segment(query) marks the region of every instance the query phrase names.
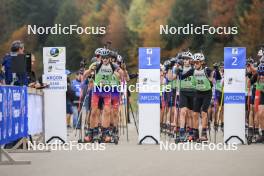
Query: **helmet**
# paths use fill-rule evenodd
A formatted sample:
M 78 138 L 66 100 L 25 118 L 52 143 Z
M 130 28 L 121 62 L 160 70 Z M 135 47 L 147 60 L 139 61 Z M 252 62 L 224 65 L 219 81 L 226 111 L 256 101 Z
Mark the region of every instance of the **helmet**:
M 117 62 L 123 63 L 123 59 L 121 55 L 117 55 Z
M 264 54 L 264 49 L 260 49 L 258 52 L 257 56 L 262 57 Z
M 171 57 L 173 58 L 169 58 L 171 59 L 169 60 L 171 63 L 173 65 L 178 62 L 179 59 L 175 57 Z
M 196 61 L 204 61 L 205 59 L 204 55 L 202 54 L 204 53 L 195 53 L 193 56 L 193 60 Z
M 264 55 L 260 58 L 261 59 L 258 61 L 261 61 L 259 62 L 264 64 Z
M 104 47 L 101 51 L 100 55 L 106 57 L 104 56 L 109 56 L 110 54 L 110 50 L 105 48 Z
M 101 55 L 101 53 L 104 48 L 97 48 L 95 51 L 95 55 Z
M 24 43 L 22 41 L 18 40 L 14 41 L 13 41 L 11 45 L 11 52 L 17 52 L 19 48 L 23 48 L 24 47 Z
M 176 64 L 183 65 L 183 60 L 179 57 L 174 57 L 176 58 L 171 58 L 170 61 L 172 65 L 173 66 L 176 62 Z
M 253 64 L 254 63 L 254 59 L 251 57 L 250 56 L 247 60 L 247 64 Z
M 166 60 L 163 65 L 165 66 L 163 67 L 167 67 L 171 65 L 171 61 L 170 60 Z
M 113 58 L 117 59 L 118 53 L 114 51 L 110 51 L 110 56 Z
M 264 63 L 260 63 L 258 66 L 257 70 L 258 74 L 263 75 L 264 75 Z
M 186 58 L 193 59 L 193 56 L 191 52 L 189 51 L 185 51 L 187 52 L 182 52 L 181 55 L 182 58 Z

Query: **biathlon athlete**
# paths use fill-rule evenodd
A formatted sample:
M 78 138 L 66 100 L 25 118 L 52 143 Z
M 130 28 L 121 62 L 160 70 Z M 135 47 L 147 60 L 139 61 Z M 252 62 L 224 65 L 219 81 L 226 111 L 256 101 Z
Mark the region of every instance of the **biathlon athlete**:
M 112 76 L 111 87 L 112 85 L 111 98 L 111 121 L 110 125 L 111 127 L 111 131 L 114 136 L 118 136 L 118 126 L 119 116 L 120 98 L 121 98 L 120 94 L 121 88 L 120 90 L 121 81 L 123 80 L 127 82 L 129 79 L 128 71 L 126 70 L 126 66 L 123 60 L 122 56 L 116 53 L 112 52 L 111 56 L 111 60 L 112 64 L 118 65 L 118 67 L 122 70 L 123 76 L 122 78 L 120 74 L 117 69 Z
M 257 131 L 259 126 L 261 129 L 261 134 L 257 137 L 256 142 L 257 143 L 263 143 L 264 141 L 264 63 L 260 63 L 258 67 L 257 72 L 258 76 L 256 84 L 256 91 L 260 91 L 260 95 L 259 102 L 257 110 L 257 113 L 259 124 L 260 125 L 256 127 Z
M 215 91 L 215 100 L 216 98 L 214 105 L 215 107 L 214 108 L 216 112 L 214 112 L 214 124 L 216 131 L 218 128 L 220 124 L 221 131 L 222 130 L 223 132 L 223 124 L 224 126 L 223 117 L 223 104 L 222 100 L 223 94 L 222 96 L 223 91 L 224 79 L 224 63 L 222 62 L 220 63 L 216 64 L 215 63 L 214 68 L 215 73 L 214 71 Z M 217 80 L 216 75 L 220 75 Z
M 163 65 L 161 63 L 160 66 L 160 126 L 161 132 L 164 127 L 164 122 L 163 124 L 164 120 L 165 106 L 165 88 L 166 84 L 165 73 L 165 69 Z
M 192 76 L 187 77 L 187 78 L 180 80 L 180 104 L 179 102 L 180 110 L 180 129 L 179 133 L 180 135 L 178 140 L 177 138 L 176 141 L 177 143 L 177 140 L 180 142 L 185 142 L 186 140 L 192 140 L 193 132 L 192 127 L 193 129 L 192 119 L 193 121 L 193 99 L 195 95 L 195 84 L 194 77 Z M 191 63 L 193 59 L 193 54 L 189 51 L 181 53 L 181 57 L 183 60 L 182 74 L 184 74 L 193 69 Z M 186 133 L 188 129 L 188 139 L 187 138 Z M 181 75 L 179 75 L 180 79 Z
M 99 136 L 99 117 L 97 114 L 99 98 L 102 98 L 104 103 L 102 125 L 102 141 L 105 142 L 111 142 L 111 137 L 109 131 L 110 124 L 111 106 L 111 85 L 112 77 L 115 71 L 117 71 L 120 75 L 124 75 L 121 69 L 116 65 L 111 63 L 110 60 L 110 51 L 107 49 L 103 49 L 101 52 L 101 62 L 97 62 L 90 67 L 84 74 L 84 78 L 85 77 L 89 76 L 93 71 L 95 74 L 95 79 L 94 83 L 95 85 L 92 96 L 91 105 L 90 131 L 90 132 L 86 138 L 87 143 L 88 142 L 92 142 L 94 140 L 101 140 Z
M 172 60 L 168 60 L 164 62 L 165 70 L 165 72 L 166 86 L 170 87 L 170 91 L 166 91 L 165 94 L 165 102 L 166 102 L 165 106 L 166 106 L 164 122 L 165 124 L 164 126 L 166 133 L 167 131 L 170 136 L 170 132 L 176 127 L 176 124 L 174 122 L 174 116 L 175 110 L 174 106 L 175 106 L 176 86 L 176 81 L 172 80 L 172 68 L 174 65 L 175 64 L 170 61 Z
M 192 69 L 186 73 L 181 76 L 181 79 L 185 79 L 190 76 L 193 76 L 195 84 L 195 89 L 196 91 L 194 99 L 193 110 L 193 128 L 194 126 L 193 133 L 193 141 L 201 142 L 204 141 L 208 141 L 207 134 L 207 129 L 208 121 L 207 116 L 208 108 L 209 108 L 212 96 L 212 89 L 213 73 L 208 67 L 204 67 L 205 63 L 205 58 L 203 54 L 201 53 L 195 53 L 193 57 L 194 67 L 194 69 Z M 199 137 L 199 115 L 201 112 L 202 122 L 202 130 L 201 137 Z M 216 78 L 220 76 L 221 75 L 216 75 Z

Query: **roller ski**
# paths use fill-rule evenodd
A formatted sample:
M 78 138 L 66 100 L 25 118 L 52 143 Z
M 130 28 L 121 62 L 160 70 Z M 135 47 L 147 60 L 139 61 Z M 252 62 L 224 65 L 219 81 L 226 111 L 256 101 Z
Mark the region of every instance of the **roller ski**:
M 209 141 L 208 140 L 207 133 L 206 129 L 203 129 L 201 137 L 198 139 L 197 138 L 197 143 L 208 143 Z
M 187 142 L 187 137 L 185 133 L 185 130 L 184 129 L 180 129 L 178 137 L 177 135 L 175 141 L 176 145 L 178 143 L 183 143 Z
M 84 141 L 82 142 L 87 143 L 93 143 L 98 142 L 96 143 L 101 143 L 101 139 L 99 131 L 99 129 L 88 129 L 85 134 Z
M 110 131 L 111 139 L 110 143 L 113 143 L 117 145 L 119 141 L 118 130 L 119 129 L 115 127 Z
M 118 131 L 113 129 L 114 130 L 104 129 L 103 128 L 101 139 L 101 141 L 100 139 L 101 143 L 113 143 L 117 145 L 119 140 Z
M 188 142 L 194 142 L 194 138 L 193 129 L 189 128 L 187 131 L 187 135 L 186 140 Z

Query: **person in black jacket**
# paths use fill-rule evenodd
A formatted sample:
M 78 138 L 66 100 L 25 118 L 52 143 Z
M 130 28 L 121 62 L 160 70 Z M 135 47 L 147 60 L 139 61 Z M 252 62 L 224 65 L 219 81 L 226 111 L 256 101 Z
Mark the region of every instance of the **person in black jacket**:
M 70 83 L 70 79 L 68 77 L 67 79 L 67 84 L 66 99 L 66 109 L 67 127 L 70 128 L 71 126 L 71 117 L 73 113 L 73 103 L 75 95 L 74 92 L 71 87 Z

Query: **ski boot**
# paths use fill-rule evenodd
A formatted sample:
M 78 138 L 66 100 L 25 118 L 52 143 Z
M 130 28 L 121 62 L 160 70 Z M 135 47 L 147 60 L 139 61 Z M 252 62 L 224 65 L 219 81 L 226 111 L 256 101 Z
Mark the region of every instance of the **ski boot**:
M 180 134 L 178 139 L 178 141 L 179 139 L 178 144 L 179 142 L 182 143 L 186 142 L 186 138 L 185 129 L 184 128 L 180 128 L 179 134 Z M 176 139 L 177 139 L 177 138 L 176 137 Z
M 258 139 L 257 137 L 255 142 L 258 143 L 264 143 L 264 135 L 260 135 L 259 137 L 258 135 Z
M 222 122 L 220 126 L 222 132 L 224 133 L 224 123 Z
M 253 141 L 253 135 L 254 137 L 253 132 L 253 128 L 251 127 L 249 127 L 248 130 L 247 142 L 249 146 Z
M 195 142 L 197 142 L 199 138 L 199 133 L 198 129 L 193 129 L 192 141 Z
M 256 139 L 256 143 L 264 143 L 264 131 L 263 129 L 261 133 L 263 133 Z
M 93 142 L 93 129 L 89 128 L 90 129 L 86 130 L 84 140 L 85 143 L 89 143 Z M 80 140 L 79 142 L 81 142 Z
M 112 139 L 112 136 L 111 136 L 109 128 L 103 128 L 102 131 L 101 141 L 104 143 L 111 143 Z
M 193 134 L 193 129 L 191 128 L 189 128 L 187 132 L 187 135 L 186 140 L 189 142 L 193 142 L 193 137 L 194 139 Z
M 208 143 L 207 132 L 207 130 L 206 129 L 202 129 L 202 133 L 201 137 L 197 140 L 197 142 L 202 143 Z
M 101 137 L 100 133 L 99 128 L 94 128 L 93 133 L 93 143 L 98 142 L 96 143 L 101 143 Z
M 111 129 L 111 134 L 112 138 L 111 142 L 117 145 L 119 140 L 118 132 L 118 128 L 117 127 L 113 127 L 112 131 Z

